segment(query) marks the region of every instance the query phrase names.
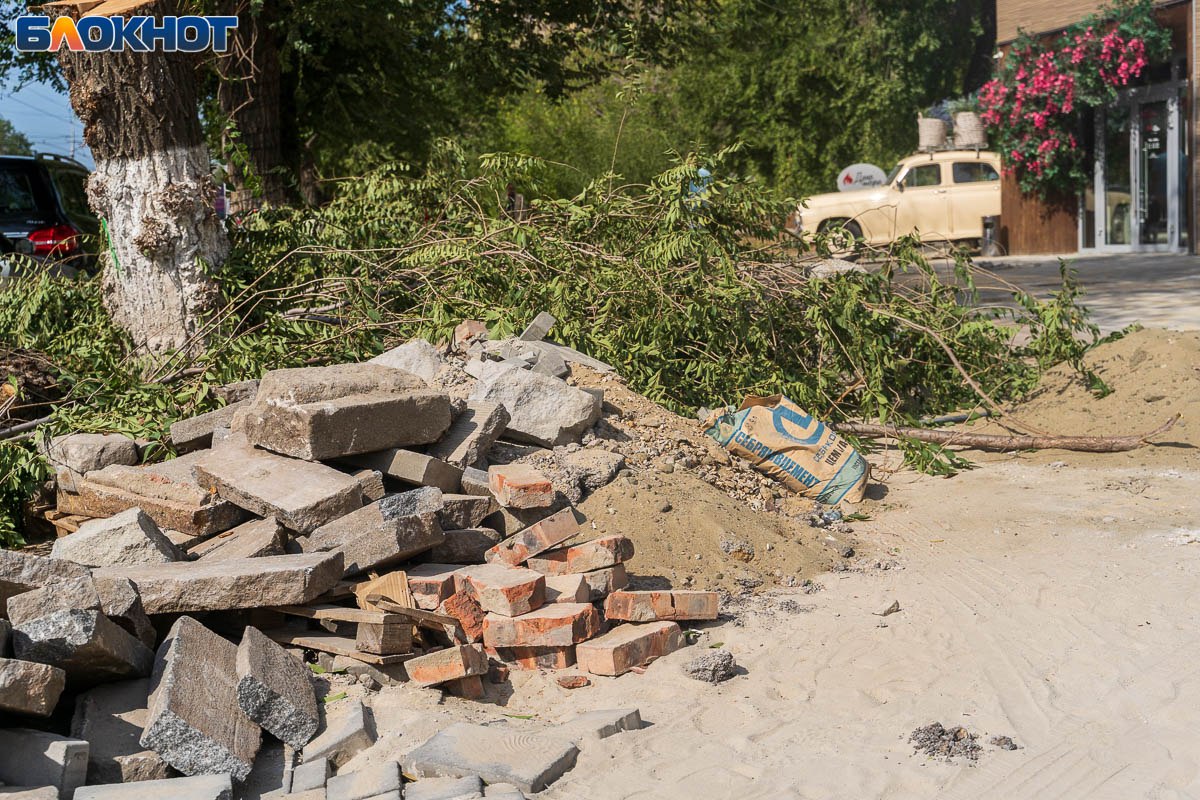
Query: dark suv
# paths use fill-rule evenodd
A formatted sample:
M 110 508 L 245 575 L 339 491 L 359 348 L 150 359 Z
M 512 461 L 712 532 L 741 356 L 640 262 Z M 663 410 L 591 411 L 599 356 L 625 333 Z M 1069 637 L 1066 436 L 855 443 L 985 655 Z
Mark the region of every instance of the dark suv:
M 42 154 L 33 157 L 0 155 L 0 235 L 8 239 L 16 253 L 27 255 L 37 261 L 52 264 L 69 275 L 81 270 L 91 271 L 95 266 L 94 243 L 101 225 L 88 206 L 85 187 L 90 172 L 82 164 L 66 157 Z M 0 276 L 7 277 L 20 261 L 0 258 Z

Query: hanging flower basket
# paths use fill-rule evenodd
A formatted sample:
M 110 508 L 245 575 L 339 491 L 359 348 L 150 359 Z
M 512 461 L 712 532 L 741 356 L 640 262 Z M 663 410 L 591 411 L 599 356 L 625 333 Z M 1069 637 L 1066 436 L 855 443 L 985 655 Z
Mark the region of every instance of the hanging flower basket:
M 1022 191 L 1044 197 L 1078 193 L 1090 177 L 1077 136 L 1084 113 L 1116 101 L 1119 90 L 1139 78 L 1150 63 L 1164 61 L 1170 54 L 1170 32 L 1156 22 L 1150 0 L 1114 4 L 1073 26 L 1053 40 L 1039 40 L 1022 34 L 1002 61 L 994 78 L 979 90 L 980 117 L 995 146 L 1000 151 L 1006 171 L 1016 175 Z

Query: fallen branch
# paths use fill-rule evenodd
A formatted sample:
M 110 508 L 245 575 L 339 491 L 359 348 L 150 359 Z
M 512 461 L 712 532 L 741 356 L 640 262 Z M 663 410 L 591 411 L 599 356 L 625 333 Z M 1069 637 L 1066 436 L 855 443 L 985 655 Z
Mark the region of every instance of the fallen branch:
M 1149 444 L 1149 439 L 1169 431 L 1181 417 L 1177 414 L 1160 427 L 1148 433 L 1126 436 L 999 435 L 971 433 L 963 431 L 943 430 L 860 423 L 840 423 L 833 426 L 837 432 L 871 438 L 906 438 L 941 445 L 952 445 L 987 451 L 1002 451 L 1056 449 L 1072 451 L 1101 453 L 1129 451 Z

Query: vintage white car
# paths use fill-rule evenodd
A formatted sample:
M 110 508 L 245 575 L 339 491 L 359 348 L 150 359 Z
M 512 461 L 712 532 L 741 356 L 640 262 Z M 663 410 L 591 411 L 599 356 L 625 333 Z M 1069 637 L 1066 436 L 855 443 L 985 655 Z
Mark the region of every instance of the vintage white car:
M 919 153 L 902 159 L 891 171 L 882 187 L 816 195 L 805 200 L 791 221 L 795 229 L 814 233 L 840 227 L 848 234 L 870 245 L 886 245 L 904 235 L 915 234 L 925 241 L 965 241 L 982 239 L 982 217 L 1000 214 L 1000 159 L 997 153 L 971 150 L 950 150 Z

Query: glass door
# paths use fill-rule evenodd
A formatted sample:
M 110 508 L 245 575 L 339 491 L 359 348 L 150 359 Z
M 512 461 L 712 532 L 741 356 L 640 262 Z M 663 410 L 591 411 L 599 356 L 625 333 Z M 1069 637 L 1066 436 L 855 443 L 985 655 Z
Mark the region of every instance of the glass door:
M 1153 249 L 1166 248 L 1171 244 L 1172 229 L 1174 225 L 1169 213 L 1171 204 L 1168 186 L 1168 149 L 1166 144 L 1169 130 L 1167 100 L 1156 100 L 1138 104 L 1139 141 L 1135 153 L 1137 163 L 1138 191 L 1136 213 L 1139 232 L 1138 243 Z

